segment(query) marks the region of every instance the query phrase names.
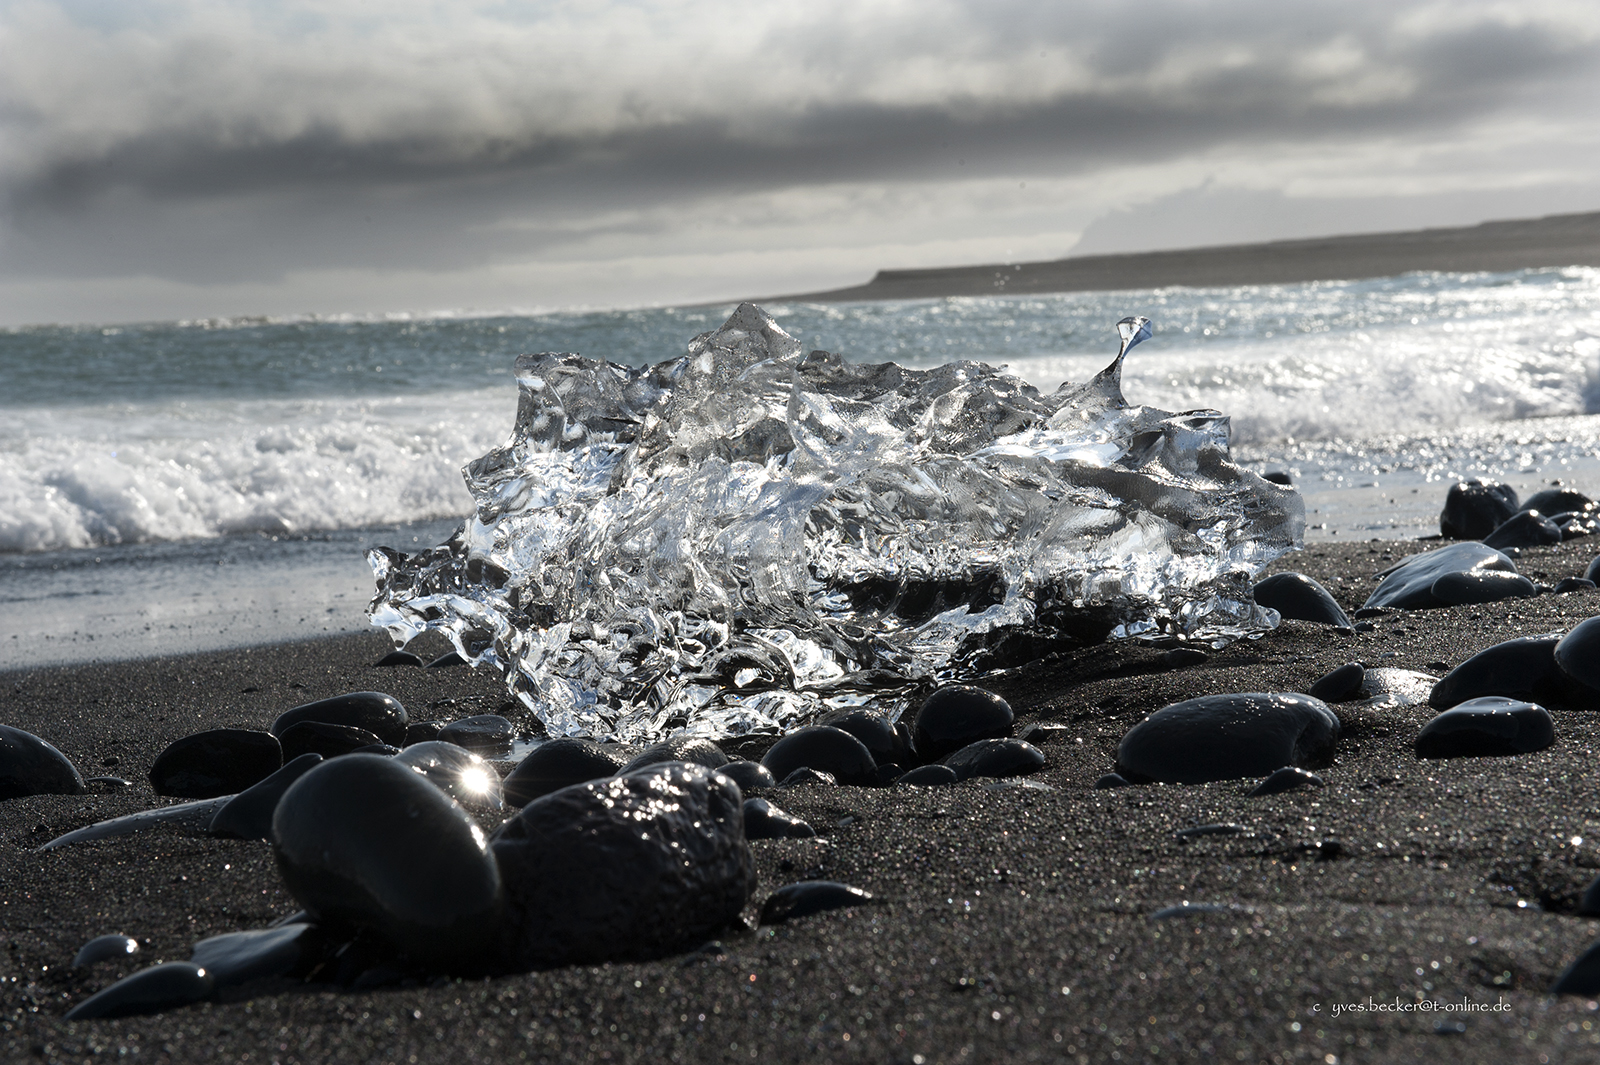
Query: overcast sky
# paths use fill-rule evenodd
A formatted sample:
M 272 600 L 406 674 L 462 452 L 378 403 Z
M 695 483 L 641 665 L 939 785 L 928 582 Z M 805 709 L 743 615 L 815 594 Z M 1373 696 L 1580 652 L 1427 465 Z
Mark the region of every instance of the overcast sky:
M 622 306 L 777 293 L 859 283 L 881 267 L 946 265 L 1446 224 L 1600 208 L 1600 5 L 1590 0 L 1286 3 L 1281 0 L 861 0 L 527 3 L 162 0 L 0 0 L 0 323 L 130 320 L 223 315 Z

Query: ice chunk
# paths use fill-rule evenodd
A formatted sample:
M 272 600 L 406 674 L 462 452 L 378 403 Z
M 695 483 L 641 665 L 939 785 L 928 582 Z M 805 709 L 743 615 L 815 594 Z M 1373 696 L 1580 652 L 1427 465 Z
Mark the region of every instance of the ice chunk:
M 369 613 L 401 645 L 427 629 L 442 631 L 469 662 L 503 670 L 510 690 L 539 715 L 551 733 L 647 741 L 677 732 L 713 736 L 791 728 L 824 709 L 870 701 L 895 713 L 899 697 L 921 681 L 963 677 L 992 666 L 1008 646 L 1147 635 L 1218 641 L 1263 632 L 1277 621 L 1250 598 L 1252 578 L 1268 561 L 1299 544 L 1304 522 L 1299 496 L 1230 463 L 1228 417 L 1211 410 L 1176 414 L 1126 403 L 1119 384 L 1123 358 L 1151 333 L 1146 318 L 1123 319 L 1116 361 L 1089 383 L 1048 394 L 990 366 L 966 361 L 926 371 L 855 363 L 802 347 L 759 308 L 744 303 L 720 329 L 693 338 L 685 356 L 639 370 L 567 353 L 518 357 L 519 406 L 511 439 L 463 469 L 477 509 L 451 541 L 413 556 L 382 547 L 368 554 L 379 585 Z

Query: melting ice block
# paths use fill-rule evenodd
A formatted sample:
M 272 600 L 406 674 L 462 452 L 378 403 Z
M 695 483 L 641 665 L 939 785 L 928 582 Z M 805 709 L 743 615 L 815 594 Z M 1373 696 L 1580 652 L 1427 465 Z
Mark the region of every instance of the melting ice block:
M 871 702 L 894 713 L 903 694 L 928 680 L 958 678 L 1063 642 L 1142 636 L 1221 641 L 1269 630 L 1277 617 L 1251 600 L 1251 579 L 1267 562 L 1299 544 L 1305 518 L 1299 496 L 1229 462 L 1229 419 L 1216 411 L 1166 412 L 1125 402 L 1119 376 L 1126 352 L 1150 334 L 1146 318 L 1123 319 L 1118 357 L 1092 381 L 1048 394 L 987 365 L 963 361 L 927 371 L 849 363 L 826 351 L 807 352 L 758 307 L 744 303 L 720 329 L 693 338 L 684 356 L 639 370 L 573 354 L 520 355 L 515 365 L 521 394 L 511 439 L 463 469 L 477 509 L 448 543 L 413 555 L 382 547 L 368 554 L 379 585 L 369 615 L 401 645 L 427 629 L 442 631 L 472 664 L 494 666 L 552 733 L 645 741 L 680 732 L 712 736 L 787 729 L 828 708 Z

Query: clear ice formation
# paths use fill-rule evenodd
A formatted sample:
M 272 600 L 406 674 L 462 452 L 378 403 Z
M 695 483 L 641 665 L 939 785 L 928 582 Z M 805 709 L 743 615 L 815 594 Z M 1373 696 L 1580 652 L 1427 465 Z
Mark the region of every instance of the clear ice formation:
M 987 365 L 966 361 L 924 371 L 850 363 L 825 350 L 808 353 L 759 308 L 745 303 L 717 330 L 693 338 L 686 355 L 640 370 L 568 353 L 519 356 L 519 405 L 511 439 L 463 468 L 477 510 L 446 544 L 412 555 L 381 547 L 368 553 L 379 587 L 368 613 L 401 646 L 425 630 L 441 630 L 469 662 L 502 670 L 510 690 L 542 719 L 549 733 L 646 742 L 677 733 L 715 737 L 791 728 L 827 709 L 871 702 L 895 715 L 927 683 L 963 677 L 1078 641 L 1133 637 L 1221 642 L 1270 630 L 1278 616 L 1251 601 L 1250 582 L 1264 564 L 1299 545 L 1305 521 L 1300 497 L 1229 462 L 1229 418 L 1209 409 L 1175 414 L 1125 402 L 1119 374 L 1128 350 L 1151 334 L 1147 318 L 1123 319 L 1117 358 L 1090 382 L 1048 394 Z

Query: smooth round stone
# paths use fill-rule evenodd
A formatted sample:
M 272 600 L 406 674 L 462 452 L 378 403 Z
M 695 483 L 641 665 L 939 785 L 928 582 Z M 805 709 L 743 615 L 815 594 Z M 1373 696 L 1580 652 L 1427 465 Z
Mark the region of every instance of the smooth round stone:
M 548 741 L 533 749 L 502 781 L 506 801 L 517 807 L 571 785 L 618 775 L 627 761 L 631 749 L 597 742 L 586 738 L 567 737 Z
M 309 959 L 320 956 L 325 945 L 322 933 L 314 924 L 292 923 L 277 927 L 222 934 L 199 941 L 192 950 L 191 963 L 201 967 L 211 976 L 217 988 L 236 986 L 255 980 L 292 975 Z
M 1276 484 L 1284 486 L 1288 486 L 1292 485 L 1292 477 L 1287 471 L 1269 471 L 1262 474 L 1263 479 Z
M 1117 773 L 1109 773 L 1098 777 L 1093 786 L 1094 790 L 1106 790 L 1134 786 L 1133 782 Z
M 350 753 L 372 754 L 384 757 L 392 757 L 401 753 L 401 749 L 384 743 L 377 743 L 358 748 Z
M 1514 755 L 1542 750 L 1554 744 L 1554 728 L 1550 714 L 1540 705 L 1499 697 L 1484 697 L 1467 701 L 1439 714 L 1427 723 L 1416 738 L 1414 745 L 1418 758 L 1440 758 Z
M 953 770 L 960 781 L 977 777 L 996 778 L 1022 776 L 1036 772 L 1044 767 L 1045 759 L 1042 753 L 1030 743 L 1010 738 L 979 740 L 944 758 L 943 764 Z
M 1337 716 L 1319 699 L 1296 693 L 1242 693 L 1201 697 L 1162 707 L 1128 732 L 1118 746 L 1116 771 L 1129 780 L 1189 784 L 1268 775 L 1281 767 L 1314 760 L 1329 751 L 1341 732 Z
M 441 740 L 413 745 L 393 756 L 395 761 L 409 766 L 450 797 L 469 809 L 494 812 L 504 809 L 502 783 L 493 766 L 479 754 Z
M 1441 534 L 1446 538 L 1464 540 L 1480 540 L 1512 516 L 1519 509 L 1516 491 L 1509 484 L 1490 485 L 1475 479 L 1450 487 L 1440 519 Z
M 308 753 L 320 754 L 326 759 L 355 753 L 366 747 L 387 747 L 375 733 L 355 727 L 316 721 L 301 721 L 284 730 L 278 736 L 284 759 L 288 761 Z
M 1324 786 L 1324 779 L 1306 770 L 1292 766 L 1285 766 L 1274 772 L 1247 794 L 1252 797 L 1272 795 L 1309 786 Z
M 203 1001 L 215 992 L 215 982 L 206 971 L 190 962 L 170 962 L 142 970 L 115 983 L 80 1003 L 64 1015 L 66 1020 L 103 1019 L 151 1014 Z
M 932 693 L 917 711 L 912 727 L 915 751 L 919 757 L 931 763 L 980 739 L 1001 738 L 1011 735 L 1014 723 L 1014 715 L 1008 703 L 1000 696 L 976 686 L 960 684 L 945 686 Z
M 653 765 L 680 762 L 696 764 L 712 769 L 720 768 L 730 760 L 726 753 L 712 741 L 697 737 L 671 739 L 645 749 L 626 763 L 620 773 L 626 774 Z
M 1360 698 L 1366 671 L 1360 662 L 1351 662 L 1336 668 L 1317 680 L 1309 687 L 1307 694 L 1329 703 L 1336 703 Z
M 1427 551 L 1407 558 L 1380 573 L 1380 583 L 1356 614 L 1375 608 L 1408 609 L 1426 609 L 1445 605 L 1433 595 L 1432 587 L 1439 578 L 1450 573 L 1467 573 L 1478 571 L 1516 572 L 1515 564 L 1508 556 L 1481 543 L 1469 541 Z
M 0 725 L 0 800 L 43 794 L 81 794 L 85 792 L 85 783 L 73 764 L 55 747 L 39 737 L 19 729 Z
M 752 798 L 744 800 L 743 811 L 746 838 L 750 840 L 788 838 L 811 838 L 816 835 L 815 831 L 807 822 L 788 813 L 760 798 Z
M 467 660 L 455 650 L 451 650 L 426 663 L 424 668 L 432 670 L 450 668 L 467 664 Z
M 273 844 L 280 870 L 290 891 L 315 921 L 334 927 L 368 928 L 418 962 L 471 972 L 493 969 L 504 899 L 499 870 L 482 831 L 461 806 L 411 768 L 395 759 L 353 755 L 329 760 L 313 768 L 287 790 L 273 817 Z
M 378 692 L 355 692 L 301 705 L 284 712 L 274 722 L 269 731 L 281 739 L 288 728 L 306 721 L 354 727 L 375 734 L 381 742 L 396 746 L 405 745 L 408 719 L 404 707 L 394 697 Z
M 1549 989 L 1550 994 L 1571 994 L 1592 997 L 1600 994 L 1600 941 L 1589 947 L 1569 966 Z
M 413 721 L 408 722 L 402 748 L 417 743 L 437 740 L 440 733 L 448 722 L 438 720 L 421 722 Z
M 710 768 L 689 763 L 661 763 L 621 776 L 572 786 L 532 801 L 496 833 L 492 846 L 504 877 L 509 904 L 504 934 L 512 963 L 522 968 L 657 956 L 709 935 L 737 920 L 756 883 L 754 858 L 745 837 L 741 795 L 732 780 Z
M 1538 511 L 1527 510 L 1517 513 L 1481 539 L 1485 546 L 1501 549 L 1547 545 L 1562 542 L 1563 536 L 1561 528 Z
M 372 665 L 376 667 L 421 667 L 425 664 L 422 659 L 414 653 L 397 650 L 391 652 Z
M 1555 664 L 1565 677 L 1593 693 L 1600 693 L 1600 617 L 1592 617 L 1578 624 L 1556 643 L 1553 653 Z
M 777 780 L 770 770 L 758 762 L 739 759 L 728 762 L 718 770 L 735 782 L 743 792 L 758 788 L 769 788 L 777 786 Z
M 1582 493 L 1571 489 L 1555 487 L 1542 490 L 1522 501 L 1519 509 L 1525 511 L 1536 511 L 1548 515 L 1581 512 L 1594 508 L 1596 502 Z
M 260 782 L 283 766 L 283 752 L 278 737 L 266 732 L 231 728 L 211 730 L 183 737 L 170 745 L 156 758 L 149 775 L 151 786 L 157 795 L 198 799 L 238 793 Z
M 777 924 L 831 910 L 862 905 L 872 900 L 872 896 L 864 890 L 833 881 L 805 881 L 786 885 L 772 893 L 763 904 L 759 921 L 761 925 Z
M 910 770 L 896 779 L 895 784 L 928 787 L 948 786 L 957 783 L 959 779 L 954 769 L 942 764 L 930 764 Z
M 266 839 L 270 837 L 273 815 L 280 800 L 290 786 L 313 767 L 323 761 L 322 755 L 307 753 L 293 759 L 267 778 L 234 796 L 218 810 L 209 825 L 208 833 L 219 838 Z
M 1253 589 L 1253 597 L 1258 605 L 1276 610 L 1282 618 L 1330 625 L 1342 628 L 1351 628 L 1352 622 L 1332 595 L 1317 581 L 1300 573 L 1290 572 L 1272 575 L 1257 583 Z
M 1581 692 L 1556 664 L 1554 651 L 1563 636 L 1554 633 L 1515 639 L 1494 645 L 1474 655 L 1454 668 L 1434 686 L 1428 700 L 1430 706 L 1442 710 L 1479 697 L 1497 696 L 1566 709 L 1586 709 L 1594 701 L 1584 699 Z
M 137 953 L 140 949 L 138 942 L 131 937 L 120 934 L 109 934 L 96 937 L 87 942 L 75 956 L 72 963 L 73 967 L 85 967 L 109 960 L 123 960 Z
M 1433 597 L 1443 604 L 1452 606 L 1482 604 L 1514 598 L 1528 598 L 1538 595 L 1538 589 L 1531 581 L 1519 574 L 1493 570 L 1478 570 L 1461 573 L 1447 573 L 1438 578 L 1430 588 Z
M 818 720 L 815 724 L 830 726 L 851 734 L 865 746 L 879 766 L 890 764 L 906 764 L 910 759 L 911 753 L 907 744 L 892 722 L 883 714 L 865 707 L 857 707 L 830 712 Z
M 1560 580 L 1552 589 L 1552 593 L 1562 595 L 1595 590 L 1597 586 L 1595 581 L 1587 578 L 1573 577 L 1568 577 Z
M 1209 656 L 1206 652 L 1190 647 L 1178 647 L 1167 651 L 1161 655 L 1160 661 L 1163 667 L 1169 669 L 1187 668 L 1203 664 L 1209 660 Z
M 868 748 L 855 735 L 827 724 L 805 727 L 785 735 L 767 751 L 761 762 L 777 779 L 784 780 L 796 770 L 804 767 L 827 773 L 843 784 L 869 786 L 876 783 L 877 764 Z
M 779 781 L 779 787 L 814 786 L 835 787 L 839 781 L 830 773 L 810 767 L 799 767 Z
M 442 729 L 436 739 L 471 751 L 495 753 L 510 752 L 515 736 L 514 726 L 509 720 L 499 715 L 488 714 L 474 716 L 451 722 Z
M 1600 585 L 1600 556 L 1596 556 L 1587 566 L 1583 575 L 1583 578 Z
M 1580 898 L 1576 912 L 1578 916 L 1600 916 L 1600 877 L 1596 877 L 1586 888 Z

